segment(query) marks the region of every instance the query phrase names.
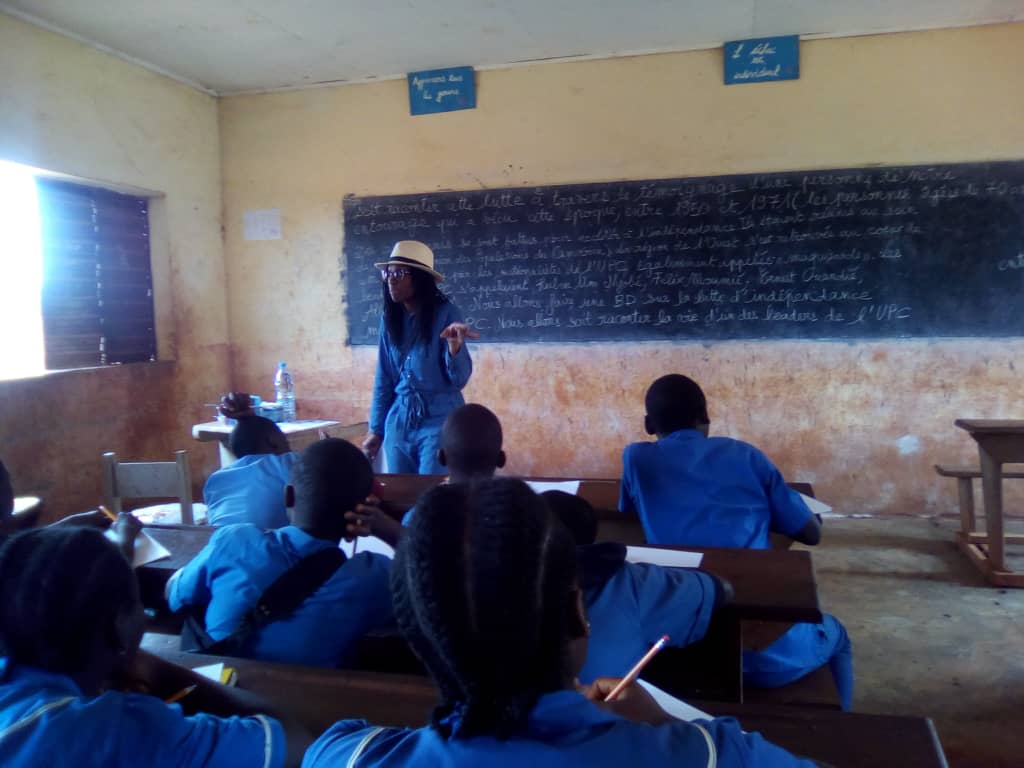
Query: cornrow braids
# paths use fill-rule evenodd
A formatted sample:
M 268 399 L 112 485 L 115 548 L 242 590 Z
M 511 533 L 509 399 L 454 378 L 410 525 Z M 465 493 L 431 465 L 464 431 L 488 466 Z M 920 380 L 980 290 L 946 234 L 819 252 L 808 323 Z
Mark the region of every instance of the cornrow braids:
M 0 651 L 17 663 L 71 675 L 87 670 L 92 662 L 88 655 L 96 646 L 96 641 L 107 642 L 119 615 L 130 611 L 139 603 L 138 587 L 133 571 L 115 546 L 97 530 L 75 527 L 32 529 L 11 537 L 0 549 Z
M 417 504 L 417 514 L 401 542 L 391 574 L 396 618 L 405 637 L 430 672 L 441 692 L 441 704 L 434 712 L 433 725 L 445 738 L 464 738 L 485 734 L 504 739 L 522 732 L 538 696 L 563 687 L 568 667 L 567 607 L 575 576 L 574 547 L 566 531 L 555 523 L 545 505 L 522 481 L 504 478 L 465 485 L 440 486 L 426 493 Z

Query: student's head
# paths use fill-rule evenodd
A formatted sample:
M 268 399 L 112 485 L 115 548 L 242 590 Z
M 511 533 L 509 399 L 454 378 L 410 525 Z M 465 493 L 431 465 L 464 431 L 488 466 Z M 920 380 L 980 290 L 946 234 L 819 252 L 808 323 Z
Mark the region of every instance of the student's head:
M 0 531 L 3 531 L 11 518 L 13 514 L 14 506 L 14 494 L 10 476 L 4 464 L 0 460 Z
M 441 703 L 434 715 L 434 727 L 445 737 L 465 738 L 486 733 L 503 739 L 522 731 L 528 715 L 540 695 L 570 686 L 585 656 L 587 627 L 575 573 L 575 549 L 569 536 L 540 499 L 520 479 L 503 478 L 434 487 L 419 500 L 416 515 L 400 543 L 392 569 L 391 583 L 396 618 L 402 633 L 431 674 L 441 693 Z M 457 711 L 460 723 L 454 731 L 444 718 Z
M 657 379 L 647 390 L 645 401 L 646 412 L 645 421 L 645 428 L 648 434 L 663 436 L 682 429 L 697 429 L 706 433 L 710 422 L 708 415 L 705 396 L 698 384 L 688 377 L 678 374 L 670 374 Z
M 373 479 L 372 468 L 363 453 L 351 443 L 341 439 L 329 438 L 312 443 L 300 456 L 292 468 L 291 483 L 286 490 L 286 503 L 290 508 L 291 522 L 315 537 L 338 541 L 344 536 L 346 523 L 344 513 L 352 510 L 371 494 Z
M 290 448 L 287 438 L 276 424 L 265 417 L 255 416 L 249 416 L 238 420 L 229 437 L 229 448 L 236 457 L 240 458 L 251 455 L 268 454 L 281 454 L 289 452 Z
M 14 662 L 71 676 L 88 693 L 94 693 L 137 648 L 142 635 L 143 617 L 136 577 L 118 548 L 95 529 L 68 526 L 34 529 L 12 536 L 0 549 L 0 653 Z
M 456 409 L 449 414 L 443 426 L 439 459 L 441 464 L 447 467 L 453 480 L 461 481 L 492 476 L 496 469 L 504 466 L 506 458 L 502 448 L 502 427 L 496 415 L 484 406 L 477 404 L 467 404 Z
M 595 511 L 590 503 L 577 495 L 557 490 L 550 490 L 540 494 L 550 509 L 555 516 L 569 532 L 578 546 L 592 545 L 596 541 L 598 530 L 598 523 Z

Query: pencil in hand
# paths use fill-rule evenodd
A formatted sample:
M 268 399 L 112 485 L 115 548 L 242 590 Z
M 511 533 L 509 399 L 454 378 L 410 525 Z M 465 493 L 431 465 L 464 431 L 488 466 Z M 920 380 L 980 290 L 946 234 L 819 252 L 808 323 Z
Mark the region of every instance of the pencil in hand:
M 610 702 L 615 700 L 627 686 L 633 683 L 644 668 L 653 658 L 656 654 L 666 646 L 670 637 L 666 634 L 661 637 L 635 665 L 627 674 L 608 694 L 605 698 L 603 702 Z

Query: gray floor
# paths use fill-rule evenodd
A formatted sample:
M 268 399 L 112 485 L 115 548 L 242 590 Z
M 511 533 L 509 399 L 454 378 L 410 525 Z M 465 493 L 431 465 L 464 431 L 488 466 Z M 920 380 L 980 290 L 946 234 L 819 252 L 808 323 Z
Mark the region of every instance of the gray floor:
M 982 578 L 953 544 L 956 520 L 907 518 L 827 520 L 824 542 L 812 550 L 823 609 L 843 620 L 853 640 L 857 686 L 854 709 L 863 712 L 925 715 L 933 718 L 952 767 L 1024 767 L 1024 589 L 1008 590 L 984 586 Z

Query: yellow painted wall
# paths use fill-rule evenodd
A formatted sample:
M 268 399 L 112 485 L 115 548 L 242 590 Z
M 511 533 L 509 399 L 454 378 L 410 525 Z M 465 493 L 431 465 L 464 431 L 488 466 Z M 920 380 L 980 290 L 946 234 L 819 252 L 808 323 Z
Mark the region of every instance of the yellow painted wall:
M 0 13 L 0 158 L 74 176 L 163 192 L 151 206 L 154 283 L 161 358 L 177 363 L 69 372 L 14 382 L 0 382 L 0 456 L 9 466 L 18 492 L 43 495 L 51 517 L 99 503 L 101 451 L 116 450 L 127 458 L 170 458 L 172 449 L 194 448 L 187 427 L 204 414 L 201 404 L 228 388 L 228 323 L 224 300 L 225 282 L 220 220 L 220 153 L 217 106 L 213 97 Z M 194 465 L 201 473 L 215 457 L 211 448 L 202 445 Z
M 346 348 L 339 270 L 342 196 L 829 167 L 1024 158 L 1024 24 L 969 29 L 804 42 L 799 81 L 724 87 L 720 50 L 515 68 L 477 73 L 478 109 L 433 116 L 410 117 L 405 81 L 226 98 L 220 101 L 228 297 L 235 383 L 267 395 L 274 362 L 286 358 L 295 371 L 300 411 L 350 421 L 366 419 L 375 350 Z M 1024 352 L 1024 340 L 813 343 L 499 345 L 474 348 L 476 371 L 466 398 L 490 405 L 504 421 L 512 471 L 552 475 L 617 476 L 622 444 L 642 437 L 642 395 L 650 380 L 667 371 L 687 372 L 703 383 L 709 395 L 714 430 L 760 444 L 791 479 L 808 480 L 842 512 L 909 513 L 952 511 L 955 497 L 952 481 L 941 482 L 930 469 L 932 462 L 975 458 L 972 442 L 951 424 L 959 416 L 1024 417 L 1016 363 Z M 282 209 L 284 240 L 248 243 L 241 233 L 242 211 L 255 208 Z M 918 438 L 920 449 L 903 454 L 896 441 L 907 434 Z

